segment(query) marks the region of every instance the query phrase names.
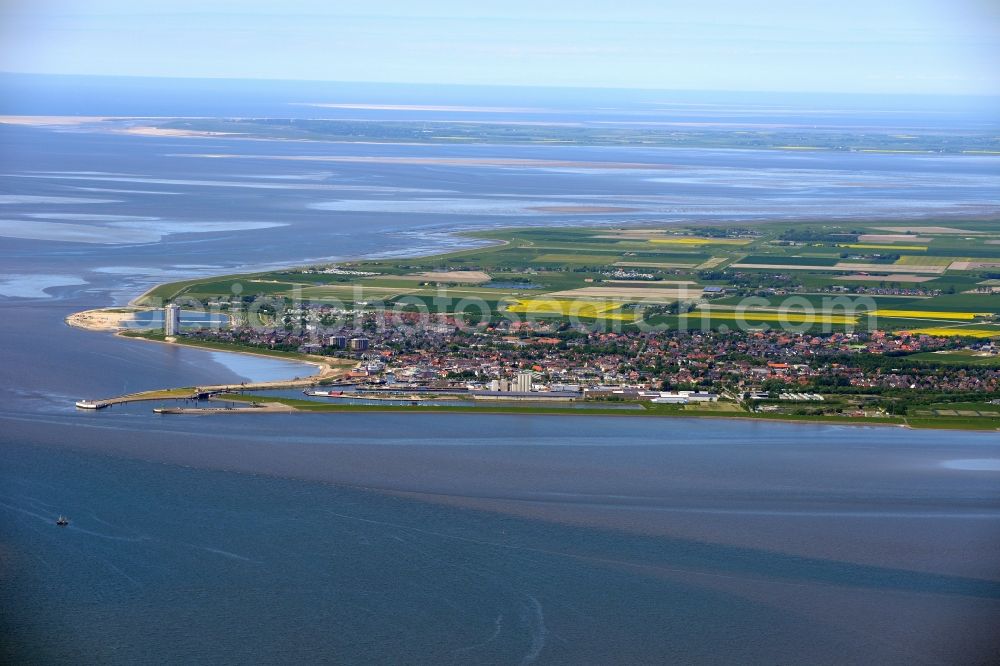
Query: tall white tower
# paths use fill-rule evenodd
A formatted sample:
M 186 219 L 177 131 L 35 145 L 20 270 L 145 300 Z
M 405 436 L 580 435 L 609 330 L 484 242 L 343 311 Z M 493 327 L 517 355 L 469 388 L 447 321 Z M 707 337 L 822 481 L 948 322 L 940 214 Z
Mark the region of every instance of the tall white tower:
M 180 312 L 181 310 L 179 306 L 171 303 L 165 306 L 164 311 L 164 332 L 166 336 L 173 336 L 178 334 L 180 330 Z

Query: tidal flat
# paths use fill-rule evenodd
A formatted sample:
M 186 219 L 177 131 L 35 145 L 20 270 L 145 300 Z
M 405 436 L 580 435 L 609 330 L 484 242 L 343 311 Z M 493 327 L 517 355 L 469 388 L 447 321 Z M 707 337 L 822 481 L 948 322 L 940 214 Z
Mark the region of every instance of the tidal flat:
M 110 234 L 107 216 L 155 217 L 187 223 L 279 220 L 289 227 L 215 228 L 135 243 L 81 243 L 62 238 L 5 238 L 0 253 L 6 275 L 67 276 L 88 282 L 42 289 L 48 296 L 5 297 L 0 325 L 0 580 L 2 661 L 96 662 L 297 661 L 479 663 L 750 663 L 959 663 L 995 661 L 1000 602 L 995 555 L 1000 549 L 997 471 L 947 468 L 945 461 L 997 459 L 996 435 L 701 420 L 409 414 L 274 415 L 231 419 L 170 418 L 127 407 L 112 414 L 79 413 L 72 400 L 172 386 L 255 379 L 253 368 L 220 365 L 207 350 L 138 343 L 65 326 L 66 315 L 95 306 L 120 306 L 167 278 L 256 271 L 317 261 L 438 251 L 469 243 L 453 231 L 553 223 L 553 216 L 451 215 L 429 201 L 419 213 L 377 211 L 386 197 L 485 199 L 558 205 L 676 199 L 676 213 L 561 214 L 557 224 L 687 223 L 699 219 L 757 220 L 772 215 L 856 218 L 880 209 L 962 228 L 948 216 L 998 208 L 996 190 L 980 183 L 997 172 L 994 157 L 781 151 L 653 150 L 625 147 L 312 144 L 306 154 L 636 163 L 656 159 L 677 166 L 656 174 L 695 182 L 656 182 L 626 169 L 545 169 L 412 163 L 191 158 L 180 153 L 300 155 L 299 142 L 67 132 L 21 125 L 0 127 L 4 174 L 63 172 L 83 179 L 5 177 L 4 220 L 71 222 L 42 215 L 90 211 L 71 223 Z M 194 110 L 183 96 L 142 97 L 79 94 L 72 108 L 35 108 L 34 114 L 241 115 L 247 111 L 236 100 Z M 301 180 L 337 191 L 247 187 L 241 184 Z M 259 113 L 286 113 L 290 102 L 320 98 L 300 91 Z M 365 212 L 311 208 L 339 196 Z M 910 118 L 851 119 L 851 123 L 906 126 Z M 908 176 L 924 179 L 919 192 L 897 187 Z M 796 181 L 783 168 L 819 171 Z M 72 521 L 64 530 L 53 523 L 60 512 Z M 719 167 L 736 168 L 732 181 L 718 175 Z

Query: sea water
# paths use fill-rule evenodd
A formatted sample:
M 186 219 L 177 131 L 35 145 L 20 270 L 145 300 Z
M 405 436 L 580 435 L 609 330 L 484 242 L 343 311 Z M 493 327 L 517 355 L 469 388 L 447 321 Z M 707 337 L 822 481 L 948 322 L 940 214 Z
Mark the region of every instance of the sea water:
M 903 218 L 997 209 L 997 159 L 982 157 L 629 148 L 369 145 L 136 136 L 0 126 L 4 236 L 0 246 L 0 595 L 5 661 L 81 663 L 304 661 L 430 663 L 984 662 L 996 658 L 993 628 L 1000 624 L 1000 490 L 994 460 L 1000 457 L 996 435 L 726 421 L 615 417 L 452 414 L 317 414 L 190 417 L 155 415 L 143 404 L 93 413 L 74 409 L 73 401 L 155 388 L 267 379 L 310 370 L 301 364 L 137 341 L 67 327 L 63 318 L 80 309 L 123 304 L 159 282 L 350 257 L 440 251 L 469 241 L 448 235 L 453 230 L 529 224 L 674 224 L 727 218 L 746 224 L 773 217 Z M 653 164 L 659 168 L 449 166 L 369 161 L 384 158 L 510 158 Z M 121 98 L 111 110 L 106 94 L 83 104 L 95 113 L 199 114 L 175 95 L 159 101 Z M 298 91 L 280 103 L 236 95 L 213 112 L 281 114 Z M 531 207 L 614 204 L 639 210 L 624 214 L 542 214 Z M 13 113 L 68 114 L 70 100 L 40 98 Z M 879 126 L 925 122 L 906 110 L 870 120 Z M 302 156 L 364 159 L 332 162 L 297 160 Z M 71 517 L 68 528 L 53 524 L 59 513 Z

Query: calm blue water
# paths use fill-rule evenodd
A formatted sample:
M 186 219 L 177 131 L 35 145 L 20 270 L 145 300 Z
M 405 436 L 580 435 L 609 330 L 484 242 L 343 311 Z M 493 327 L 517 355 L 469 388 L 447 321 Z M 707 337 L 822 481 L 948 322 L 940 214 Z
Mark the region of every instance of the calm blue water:
M 985 630 L 1000 608 L 1000 587 L 983 546 L 995 546 L 1000 515 L 994 474 L 944 472 L 941 456 L 998 455 L 995 437 L 960 434 L 944 445 L 933 435 L 866 430 L 848 439 L 842 429 L 777 426 L 748 433 L 734 424 L 681 421 L 664 424 L 618 419 L 529 418 L 461 419 L 433 416 L 252 417 L 252 435 L 238 416 L 164 419 L 137 438 L 135 427 L 149 417 L 103 413 L 82 427 L 70 418 L 53 420 L 50 431 L 72 433 L 69 441 L 23 445 L 26 424 L 7 420 L 8 442 L 0 450 L 2 541 L 13 549 L 5 564 L 4 623 L 16 657 L 26 661 L 124 663 L 143 661 L 290 661 L 484 663 L 661 663 L 667 654 L 689 662 L 910 662 L 930 652 L 942 661 L 967 661 L 985 656 L 993 638 Z M 931 532 L 964 553 L 958 569 L 946 551 L 924 560 L 896 551 L 902 545 L 918 546 Z M 429 491 L 428 502 L 350 488 L 372 486 Z M 51 522 L 56 514 L 69 513 L 74 523 L 63 530 Z M 461 508 L 477 497 L 494 511 Z M 979 619 L 958 629 L 952 622 L 958 617 Z M 871 633 L 898 636 L 894 641 L 870 640 Z M 588 436 L 571 434 L 583 424 Z
M 925 216 L 998 210 L 996 158 L 603 148 L 359 145 L 145 137 L 5 126 L 0 128 L 0 582 L 1 660 L 24 663 L 676 663 L 943 663 L 992 661 L 1000 618 L 1000 476 L 1000 441 L 992 434 L 614 417 L 364 414 L 167 417 L 140 403 L 95 414 L 74 409 L 72 401 L 154 388 L 278 378 L 310 372 L 301 364 L 127 340 L 69 328 L 62 320 L 74 310 L 125 303 L 157 282 L 318 260 L 455 247 L 455 229 L 499 226 L 789 217 Z M 276 113 L 301 98 L 302 87 L 265 99 L 244 88 L 220 96 L 156 94 L 79 96 L 69 81 L 59 94 L 5 78 L 4 108 L 10 113 Z M 297 159 L 409 157 L 537 158 L 594 162 L 646 162 L 670 169 L 480 167 Z M 823 122 L 921 125 L 941 110 L 928 108 L 868 118 L 837 112 Z M 613 203 L 641 209 L 626 215 L 545 215 L 531 207 Z M 414 90 L 354 87 L 349 101 L 417 102 Z M 52 523 L 60 512 L 73 520 L 64 530 Z M 614 118 L 637 113 L 625 99 Z M 981 126 L 975 113 L 954 126 Z M 578 116 L 606 118 L 590 106 Z
M 227 315 L 188 311 L 182 311 L 180 316 L 181 326 L 185 328 L 220 328 L 229 324 Z M 137 313 L 132 319 L 122 323 L 127 328 L 136 328 L 145 329 L 150 328 L 163 329 L 163 313 L 160 309 L 156 311 L 146 311 Z

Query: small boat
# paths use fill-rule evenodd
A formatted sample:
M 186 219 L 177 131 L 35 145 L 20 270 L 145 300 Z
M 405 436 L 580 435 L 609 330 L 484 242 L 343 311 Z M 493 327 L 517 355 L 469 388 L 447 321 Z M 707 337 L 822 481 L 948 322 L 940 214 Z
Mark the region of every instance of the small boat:
M 56 523 L 56 525 L 63 527 L 69 525 L 69 520 L 66 516 L 61 515 L 57 518 Z

